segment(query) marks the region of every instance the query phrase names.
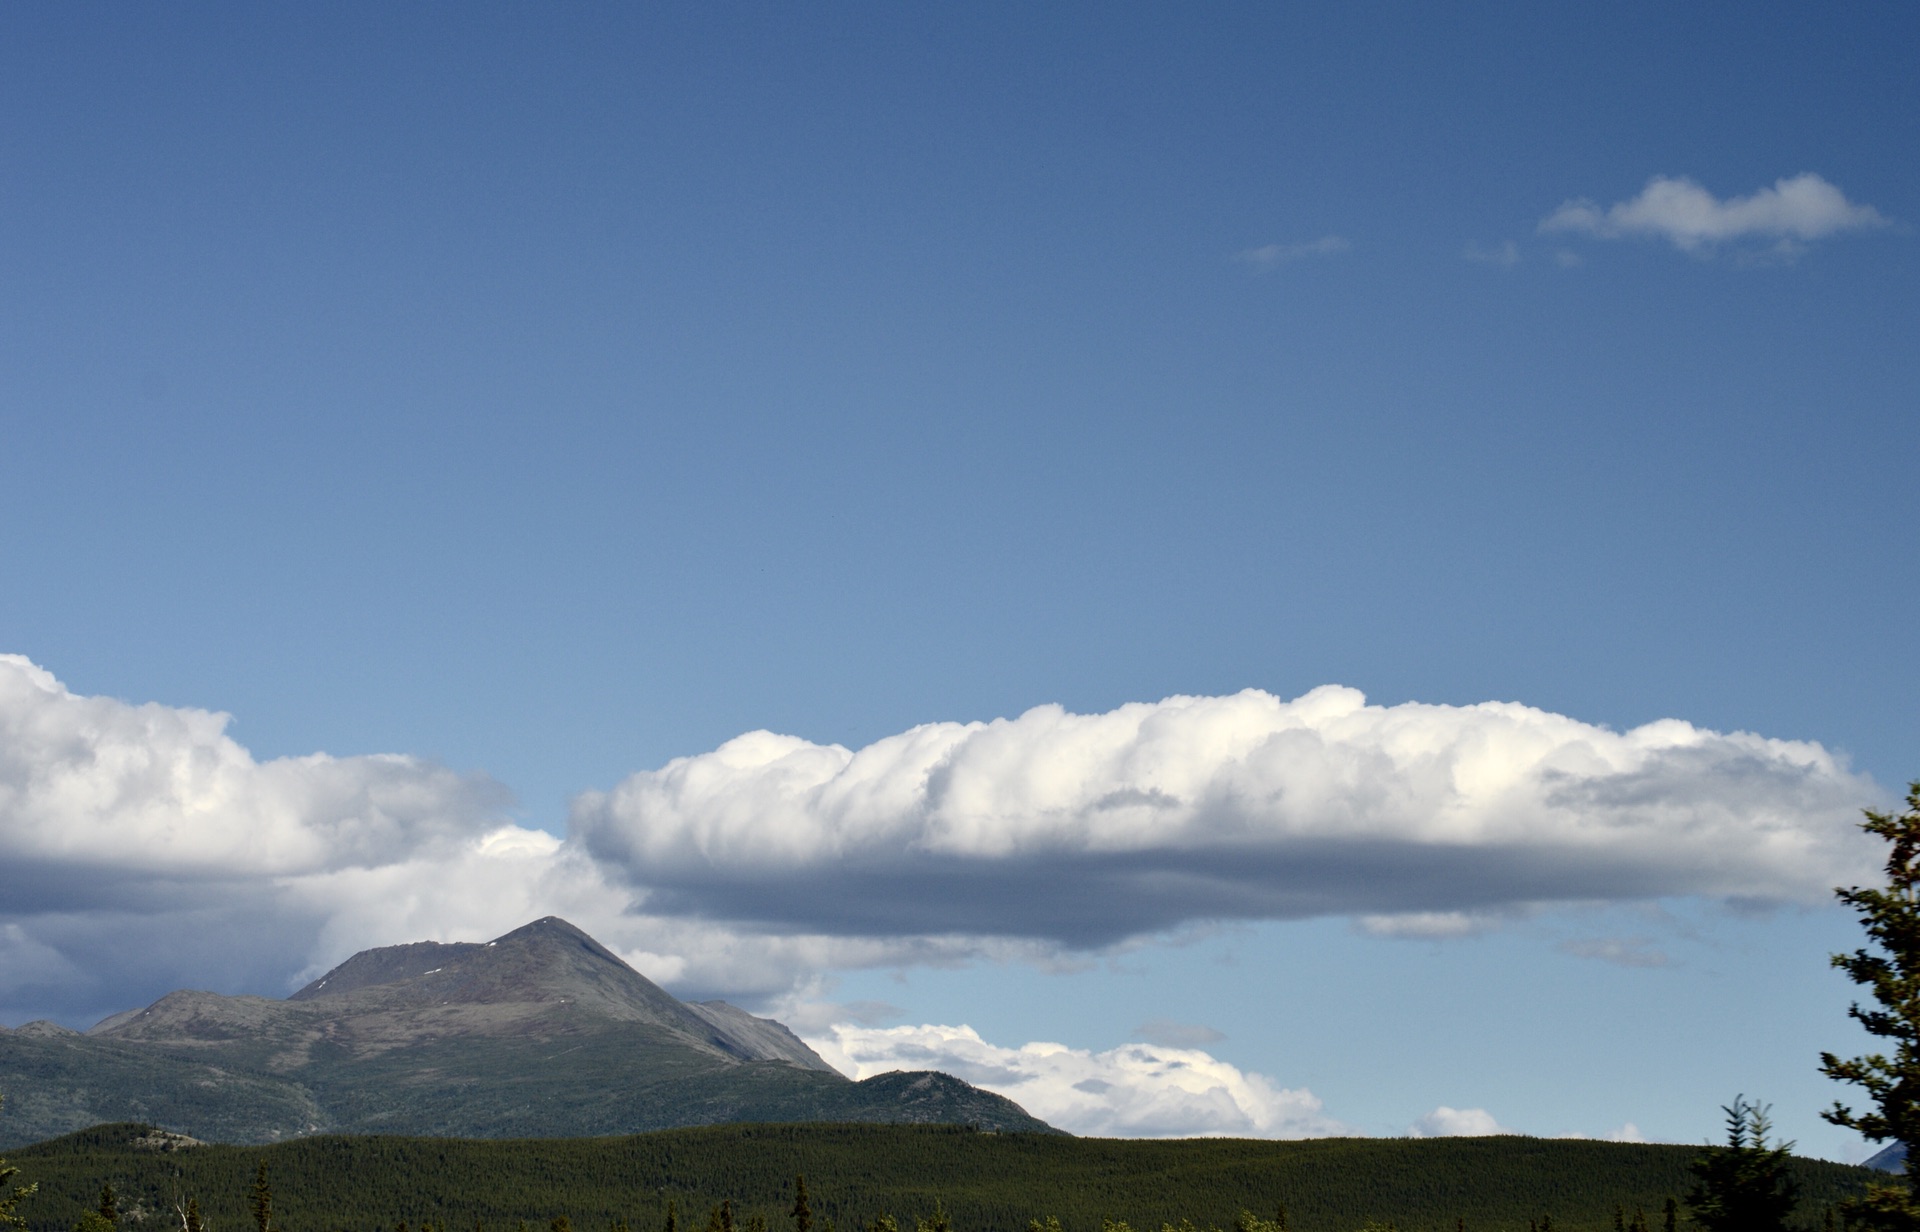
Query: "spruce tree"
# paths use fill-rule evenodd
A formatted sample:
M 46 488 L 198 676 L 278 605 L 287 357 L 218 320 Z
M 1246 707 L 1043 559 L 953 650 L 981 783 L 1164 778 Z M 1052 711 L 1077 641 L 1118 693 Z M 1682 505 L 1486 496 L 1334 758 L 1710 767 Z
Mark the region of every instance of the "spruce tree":
M 1663 1232 L 1678 1232 L 1678 1201 L 1670 1195 L 1665 1198 L 1663 1206 Z
M 809 1206 L 807 1193 L 803 1174 L 797 1174 L 795 1185 L 795 1201 L 790 1213 L 795 1225 L 795 1232 L 812 1232 L 812 1213 Z
M 1767 1141 L 1771 1127 L 1767 1107 L 1738 1096 L 1732 1105 L 1724 1106 L 1728 1136 L 1726 1147 L 1710 1147 L 1690 1165 L 1697 1181 L 1687 1200 L 1694 1220 L 1707 1232 L 1787 1232 L 1787 1221 L 1798 1200 L 1798 1185 L 1788 1173 L 1792 1143 Z
M 103 1184 L 96 1209 L 101 1218 L 109 1224 L 116 1224 L 118 1219 L 117 1196 L 110 1182 Z
M 21 1201 L 37 1192 L 37 1183 L 9 1188 L 9 1183 L 19 1170 L 0 1158 L 0 1229 L 9 1227 L 25 1229 L 25 1220 L 18 1215 L 17 1208 Z M 0 1096 L 0 1107 L 4 1106 L 4 1096 Z
M 670 1198 L 667 1205 L 663 1228 L 663 1232 L 678 1232 L 677 1203 Z
M 257 1232 L 277 1232 L 273 1219 L 272 1191 L 270 1186 L 267 1162 L 263 1158 L 258 1164 L 250 1204 Z
M 196 1197 L 188 1197 L 183 1219 L 183 1232 L 204 1232 L 204 1221 Z
M 1835 890 L 1839 900 L 1854 909 L 1875 948 L 1834 955 L 1831 962 L 1856 983 L 1870 988 L 1876 1005 L 1871 1009 L 1854 1002 L 1848 1012 L 1869 1034 L 1894 1043 L 1893 1057 L 1875 1053 L 1843 1060 L 1831 1053 L 1821 1053 L 1821 1071 L 1830 1078 L 1862 1087 L 1876 1109 L 1859 1113 L 1839 1102 L 1821 1115 L 1832 1124 L 1855 1130 L 1875 1142 L 1899 1141 L 1914 1159 L 1920 1159 L 1920 780 L 1909 784 L 1906 812 L 1896 815 L 1866 811 L 1862 829 L 1888 842 L 1885 888 L 1854 887 Z M 1864 1196 L 1848 1199 L 1841 1205 L 1849 1227 L 1866 1232 L 1913 1232 L 1920 1229 L 1920 1201 L 1916 1200 L 1911 1171 L 1870 1184 Z

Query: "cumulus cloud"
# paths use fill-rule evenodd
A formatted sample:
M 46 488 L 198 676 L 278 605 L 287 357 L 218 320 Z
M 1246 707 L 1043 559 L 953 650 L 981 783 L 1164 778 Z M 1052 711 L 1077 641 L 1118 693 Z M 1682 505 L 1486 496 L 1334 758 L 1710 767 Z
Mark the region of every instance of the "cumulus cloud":
M 987 954 L 1017 958 L 1033 948 L 1015 940 L 982 944 L 939 938 L 835 938 L 803 932 L 743 937 L 701 921 L 654 917 L 634 909 L 634 891 L 609 879 L 580 846 L 506 820 L 509 792 L 489 779 L 407 756 L 281 758 L 260 762 L 227 735 L 225 714 L 75 694 L 28 659 L 0 655 L 0 1022 L 50 1015 L 79 1026 L 181 987 L 272 993 L 288 991 L 359 949 L 416 939 L 471 940 L 494 936 L 545 914 L 562 914 L 598 936 L 647 974 L 695 992 L 772 995 L 789 991 L 799 977 L 834 966 L 951 963 Z
M 1872 855 L 1854 823 L 1877 791 L 1820 745 L 1709 731 L 1669 719 L 1620 733 L 1514 703 L 1374 706 L 1353 689 L 1329 685 L 1289 701 L 1253 689 L 1227 697 L 1175 697 L 1086 716 L 1048 705 L 993 723 L 929 723 L 857 750 L 759 731 L 575 800 L 572 833 L 606 867 L 645 889 L 648 910 L 848 935 L 956 934 L 1025 937 L 1090 948 L 1197 919 L 1395 916 L 1458 931 L 1471 918 L 1543 904 L 1698 896 L 1749 901 L 1825 901 L 1832 885 L 1867 876 Z
M 1369 932 L 1436 937 L 1467 935 L 1548 904 L 1695 895 L 1747 901 L 1825 900 L 1828 886 L 1872 875 L 1854 820 L 1876 792 L 1820 746 L 1714 733 L 1671 721 L 1618 733 L 1519 705 L 1378 707 L 1337 686 L 1287 701 L 1254 690 L 1224 698 L 1178 697 L 1085 716 L 1049 706 L 993 723 L 923 725 L 856 751 L 758 731 L 577 799 L 566 839 L 513 824 L 499 783 L 409 756 L 252 758 L 217 713 L 75 694 L 25 658 L 0 655 L 0 1022 L 47 1014 L 71 1022 L 144 1003 L 175 987 L 284 992 L 361 948 L 417 939 L 484 939 L 549 913 L 568 917 L 676 992 L 801 1009 L 810 1024 L 882 1016 L 823 1001 L 821 975 L 836 970 L 1013 961 L 1053 965 L 1209 921 L 1347 914 Z M 1204 1047 L 1206 1028 L 1167 1022 L 1142 1026 L 1142 1047 Z
M 1841 190 L 1814 173 L 1802 173 L 1746 196 L 1719 200 L 1692 179 L 1655 176 L 1637 197 L 1603 208 L 1589 199 L 1568 200 L 1538 225 L 1542 232 L 1576 232 L 1600 238 L 1663 237 L 1681 250 L 1694 251 L 1724 242 L 1752 239 L 1774 240 L 1789 245 L 1817 240 L 1844 231 L 1888 226 L 1888 220 L 1872 207 L 1847 201 Z
M 1488 1136 L 1513 1134 L 1517 1131 L 1501 1126 L 1489 1112 L 1482 1108 L 1456 1109 L 1443 1105 L 1418 1119 L 1408 1131 L 1410 1137 Z
M 1289 244 L 1269 244 L 1241 251 L 1235 259 L 1261 270 L 1269 270 L 1304 258 L 1334 256 L 1350 250 L 1351 242 L 1338 235 L 1330 234 L 1313 241 Z
M 970 1027 L 935 1025 L 870 1028 L 841 1024 L 807 1042 L 828 1061 L 858 1080 L 889 1071 L 936 1069 L 1011 1098 L 1048 1123 L 1080 1135 L 1143 1137 L 1206 1136 L 1311 1137 L 1354 1133 L 1353 1129 L 1324 1115 L 1321 1101 L 1308 1090 L 1280 1088 L 1260 1074 L 1243 1071 L 1200 1050 L 1137 1043 L 1097 1052 L 1051 1043 L 1029 1043 L 1014 1049 L 989 1043 Z
M 321 754 L 259 763 L 225 734 L 226 714 L 73 695 L 49 673 L 17 655 L 0 656 L 0 867 L 34 871 L 6 886 L 15 907 L 55 892 L 62 906 L 87 905 L 89 899 L 115 895 L 115 871 L 202 881 L 242 870 L 252 875 L 296 875 L 377 864 L 496 825 L 509 794 L 494 782 L 404 756 L 333 758 Z M 85 879 L 62 878 L 56 871 L 84 867 Z

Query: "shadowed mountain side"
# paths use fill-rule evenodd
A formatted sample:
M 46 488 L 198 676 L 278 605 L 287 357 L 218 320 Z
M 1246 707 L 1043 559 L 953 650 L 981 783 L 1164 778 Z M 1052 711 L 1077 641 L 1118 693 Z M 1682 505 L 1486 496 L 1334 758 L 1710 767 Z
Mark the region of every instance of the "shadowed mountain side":
M 682 1004 L 567 922 L 548 917 L 485 944 L 420 943 L 363 951 L 285 1001 L 181 990 L 142 1010 L 111 1016 L 85 1035 L 56 1027 L 0 1033 L 0 1089 L 12 1096 L 0 1127 L 0 1145 L 29 1142 L 110 1120 L 144 1120 L 210 1140 L 256 1144 L 329 1131 L 480 1137 L 601 1135 L 733 1121 L 863 1121 L 964 1123 L 999 1129 L 1049 1130 L 1010 1101 L 944 1075 L 887 1075 L 856 1084 L 831 1068 L 785 1027 L 722 1002 Z

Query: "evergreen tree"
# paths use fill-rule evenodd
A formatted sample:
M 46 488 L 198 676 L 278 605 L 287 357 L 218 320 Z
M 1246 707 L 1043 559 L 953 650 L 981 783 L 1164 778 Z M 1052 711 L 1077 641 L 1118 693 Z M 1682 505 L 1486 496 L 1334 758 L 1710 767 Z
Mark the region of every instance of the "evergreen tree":
M 1835 1125 L 1853 1129 L 1875 1142 L 1894 1140 L 1905 1145 L 1913 1159 L 1920 1159 L 1920 780 L 1909 784 L 1906 813 L 1896 815 L 1866 811 L 1862 829 L 1889 842 L 1885 887 L 1836 889 L 1839 900 L 1854 909 L 1875 948 L 1834 955 L 1831 961 L 1856 983 L 1870 988 L 1877 1007 L 1850 1006 L 1849 1013 L 1869 1034 L 1894 1043 L 1894 1056 L 1876 1053 L 1844 1060 L 1823 1051 L 1820 1070 L 1830 1078 L 1862 1087 L 1876 1110 L 1858 1113 L 1838 1101 L 1821 1116 Z M 1913 1232 L 1920 1227 L 1920 1209 L 1910 1172 L 1870 1184 L 1865 1195 L 1842 1203 L 1850 1227 L 1869 1232 Z
M 7 1164 L 4 1158 L 0 1158 L 0 1229 L 11 1227 L 23 1229 L 27 1226 L 17 1212 L 18 1204 L 37 1191 L 37 1184 L 8 1188 L 9 1183 L 18 1173 L 18 1169 Z M 4 1106 L 4 1096 L 0 1096 L 0 1106 Z
M 196 1197 L 188 1197 L 182 1221 L 183 1225 L 183 1232 L 204 1232 L 204 1223 L 201 1211 Z
M 273 1221 L 272 1193 L 269 1181 L 268 1165 L 264 1158 L 258 1164 L 250 1203 L 257 1232 L 279 1232 Z
M 1678 1201 L 1670 1195 L 1665 1198 L 1663 1206 L 1663 1232 L 1677 1232 L 1678 1226 Z
M 790 1213 L 795 1225 L 795 1232 L 812 1232 L 812 1213 L 809 1206 L 804 1176 L 797 1174 L 795 1184 L 795 1201 Z
M 110 1182 L 104 1183 L 98 1200 L 97 1211 L 101 1218 L 111 1225 L 116 1224 L 118 1219 L 117 1196 Z
M 663 1228 L 663 1232 L 679 1232 L 677 1216 L 677 1203 L 670 1198 L 667 1205 Z
M 1708 1232 L 1787 1232 L 1787 1220 L 1798 1201 L 1797 1185 L 1788 1174 L 1792 1142 L 1767 1142 L 1771 1127 L 1767 1107 L 1737 1096 L 1733 1104 L 1725 1107 L 1728 1141 L 1725 1147 L 1709 1147 L 1690 1167 L 1697 1180 L 1687 1199 L 1694 1221 Z
M 892 1215 L 887 1213 L 882 1213 L 868 1225 L 867 1232 L 899 1232 L 898 1223 Z M 1057 1228 L 1058 1222 L 1054 1219 L 1053 1224 Z
M 554 1216 L 550 1223 L 549 1232 L 572 1232 L 571 1222 L 568 1216 L 564 1214 Z
M 916 1220 L 916 1232 L 952 1232 L 950 1218 L 941 1201 L 937 1197 L 935 1209 L 930 1218 Z

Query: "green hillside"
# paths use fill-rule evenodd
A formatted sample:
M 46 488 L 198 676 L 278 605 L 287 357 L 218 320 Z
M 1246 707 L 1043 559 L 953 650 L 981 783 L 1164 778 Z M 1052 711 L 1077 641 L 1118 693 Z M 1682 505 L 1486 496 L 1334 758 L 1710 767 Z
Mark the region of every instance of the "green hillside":
M 42 1189 L 22 1209 L 34 1232 L 67 1232 L 107 1181 L 146 1215 L 122 1226 L 147 1232 L 177 1229 L 171 1206 L 185 1194 L 198 1197 L 213 1232 L 250 1230 L 246 1201 L 258 1161 L 266 1159 L 285 1232 L 390 1232 L 398 1223 L 443 1225 L 451 1232 L 517 1232 L 521 1220 L 544 1232 L 553 1216 L 566 1214 L 577 1232 L 600 1232 L 623 1220 L 636 1232 L 659 1232 L 669 1199 L 677 1202 L 682 1229 L 701 1229 L 712 1204 L 731 1198 L 743 1229 L 757 1216 L 776 1232 L 787 1230 L 794 1174 L 805 1173 L 820 1232 L 828 1219 L 850 1232 L 889 1212 L 908 1228 L 942 1203 L 957 1232 L 1023 1232 L 1032 1217 L 1058 1216 L 1066 1232 L 1101 1232 L 1102 1220 L 1124 1220 L 1142 1232 L 1187 1219 L 1200 1227 L 1228 1227 L 1243 1207 L 1269 1217 L 1284 1203 L 1293 1232 L 1352 1232 L 1370 1220 L 1393 1221 L 1403 1232 L 1450 1231 L 1461 1218 L 1472 1232 L 1526 1232 L 1530 1220 L 1549 1214 L 1561 1232 L 1606 1232 L 1616 1205 L 1645 1210 L 1656 1226 L 1664 1197 L 1686 1193 L 1692 1147 L 1528 1138 L 1136 1141 L 977 1132 L 955 1126 L 817 1125 L 720 1125 L 615 1138 L 514 1140 L 318 1137 L 264 1147 L 206 1145 L 174 1150 L 136 1149 L 139 1126 L 103 1126 L 14 1152 L 11 1160 Z M 1864 1184 L 1864 1169 L 1797 1160 L 1806 1222 L 1817 1229 L 1823 1209 Z

